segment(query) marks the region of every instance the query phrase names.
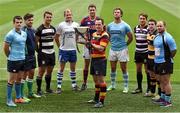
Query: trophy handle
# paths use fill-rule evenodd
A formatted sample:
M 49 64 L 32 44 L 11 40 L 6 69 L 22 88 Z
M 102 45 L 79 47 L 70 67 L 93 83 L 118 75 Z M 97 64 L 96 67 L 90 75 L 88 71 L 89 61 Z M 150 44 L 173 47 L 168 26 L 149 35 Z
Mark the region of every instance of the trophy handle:
M 88 27 L 87 32 L 87 34 L 89 43 L 91 43 L 91 37 L 92 38 L 90 34 L 90 29 Z M 88 46 L 89 54 L 91 54 L 91 44 Z

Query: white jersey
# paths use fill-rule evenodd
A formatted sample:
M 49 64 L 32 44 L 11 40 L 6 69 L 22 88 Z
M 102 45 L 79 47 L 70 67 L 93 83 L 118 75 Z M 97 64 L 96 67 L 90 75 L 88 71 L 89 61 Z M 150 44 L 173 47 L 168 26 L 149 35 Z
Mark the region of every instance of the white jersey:
M 75 22 L 70 22 L 72 23 L 67 22 L 63 21 L 65 22 L 61 22 L 57 28 L 57 34 L 61 35 L 60 36 L 60 49 L 63 50 L 76 50 L 76 37 L 74 28 L 79 26 L 79 24 Z

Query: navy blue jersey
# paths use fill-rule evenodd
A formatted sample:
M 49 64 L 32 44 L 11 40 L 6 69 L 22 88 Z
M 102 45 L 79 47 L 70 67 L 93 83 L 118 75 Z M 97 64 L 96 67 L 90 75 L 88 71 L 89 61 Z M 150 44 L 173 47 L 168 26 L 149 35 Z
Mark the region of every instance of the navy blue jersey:
M 86 17 L 84 17 L 81 21 L 80 27 L 81 26 L 86 26 L 90 28 L 89 31 L 91 37 L 93 36 L 91 35 L 95 32 L 96 32 L 95 24 L 95 20 L 99 18 L 100 17 L 95 17 L 95 19 L 94 20 L 90 20 L 92 19 L 88 16 Z
M 35 30 L 31 28 L 29 28 L 26 26 L 25 26 L 21 29 L 27 33 L 26 47 L 26 56 L 34 56 L 35 52 Z

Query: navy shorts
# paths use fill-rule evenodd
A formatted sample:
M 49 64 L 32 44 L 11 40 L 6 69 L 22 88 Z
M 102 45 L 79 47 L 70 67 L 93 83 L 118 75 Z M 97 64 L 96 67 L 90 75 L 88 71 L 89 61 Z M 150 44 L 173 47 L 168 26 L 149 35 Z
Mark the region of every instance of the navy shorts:
M 37 68 L 36 67 L 36 60 L 35 56 L 26 56 L 25 60 L 25 64 L 24 69 L 26 71 L 33 69 Z
M 162 75 L 168 74 L 172 74 L 173 72 L 173 63 L 169 62 L 165 62 L 163 63 L 155 63 L 155 74 Z
M 147 69 L 154 72 L 154 59 L 148 59 L 147 62 Z
M 90 73 L 91 75 L 95 75 L 96 76 L 101 75 L 106 76 L 107 61 L 107 59 L 105 58 L 92 58 L 91 60 Z
M 24 68 L 25 60 L 13 61 L 8 60 L 7 65 L 7 71 L 13 73 L 18 73 L 20 71 L 24 71 Z
M 39 67 L 44 66 L 54 66 L 55 64 L 55 53 L 50 54 L 42 53 L 44 52 L 39 52 L 38 55 L 38 65 Z
M 135 52 L 135 54 L 134 59 L 136 63 L 147 63 L 148 53 L 141 53 Z
M 77 61 L 77 57 L 76 50 L 59 50 L 59 62 L 71 62 L 72 63 Z

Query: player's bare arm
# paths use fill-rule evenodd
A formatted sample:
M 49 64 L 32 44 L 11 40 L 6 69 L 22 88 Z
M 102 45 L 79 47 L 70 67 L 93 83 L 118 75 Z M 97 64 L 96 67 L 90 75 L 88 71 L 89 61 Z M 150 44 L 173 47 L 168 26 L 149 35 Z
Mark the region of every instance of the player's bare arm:
M 128 32 L 127 34 L 128 40 L 127 41 L 127 45 L 128 45 L 132 42 L 133 38 L 132 32 Z
M 59 49 L 60 44 L 59 40 L 60 34 L 55 34 L 55 37 L 54 38 L 57 46 Z
M 10 51 L 9 50 L 9 43 L 5 42 L 4 43 L 4 47 L 3 47 L 5 55 L 8 57 Z
M 36 49 L 37 53 L 38 51 L 39 45 L 38 41 L 39 42 L 40 37 L 36 35 L 35 39 Z

